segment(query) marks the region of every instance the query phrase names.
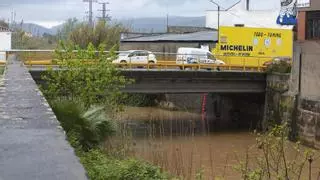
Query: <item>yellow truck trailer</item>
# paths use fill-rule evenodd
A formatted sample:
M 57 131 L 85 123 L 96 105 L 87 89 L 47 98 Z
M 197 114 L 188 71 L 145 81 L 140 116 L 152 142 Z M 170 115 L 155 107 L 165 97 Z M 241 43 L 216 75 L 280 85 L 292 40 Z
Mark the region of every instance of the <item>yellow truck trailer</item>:
M 223 60 L 226 64 L 235 65 L 258 66 L 262 66 L 267 62 L 271 61 L 275 58 L 288 58 L 292 59 L 293 49 L 293 34 L 292 30 L 284 29 L 255 28 L 243 27 L 220 27 L 219 38 L 219 42 L 216 47 L 212 51 L 218 59 Z

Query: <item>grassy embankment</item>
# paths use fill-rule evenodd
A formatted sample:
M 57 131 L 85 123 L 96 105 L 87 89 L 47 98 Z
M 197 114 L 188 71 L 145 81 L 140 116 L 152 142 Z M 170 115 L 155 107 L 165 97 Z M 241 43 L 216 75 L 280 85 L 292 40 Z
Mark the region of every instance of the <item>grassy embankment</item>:
M 118 137 L 125 138 L 121 129 L 117 123 L 107 117 L 105 111 L 101 108 L 96 108 L 85 110 L 78 103 L 64 102 L 59 102 L 51 102 L 51 105 L 59 121 L 66 132 L 69 141 L 76 151 L 76 153 L 87 172 L 90 179 L 99 180 L 105 180 L 109 179 L 116 180 L 128 180 L 171 179 L 171 177 L 165 173 L 163 173 L 159 167 L 150 164 L 133 158 L 127 155 L 128 148 L 126 143 L 121 143 L 125 141 L 124 139 L 120 144 L 110 144 L 111 141 L 107 141 L 113 137 Z M 107 143 L 111 148 L 108 149 L 104 147 Z

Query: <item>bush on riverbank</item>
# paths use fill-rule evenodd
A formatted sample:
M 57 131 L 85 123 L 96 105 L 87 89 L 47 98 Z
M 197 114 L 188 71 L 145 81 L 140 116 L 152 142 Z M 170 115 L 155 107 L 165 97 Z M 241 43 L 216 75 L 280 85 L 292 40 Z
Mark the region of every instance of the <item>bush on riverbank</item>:
M 153 107 L 157 105 L 156 102 L 156 101 L 159 97 L 159 95 L 155 94 L 144 94 L 137 93 L 133 94 L 125 94 L 121 99 L 119 102 L 127 106 L 140 107 Z
M 160 168 L 154 166 L 147 163 L 132 159 L 118 160 L 120 159 L 111 158 L 105 155 L 105 153 L 100 150 L 92 150 L 88 152 L 80 154 L 81 161 L 87 170 L 90 178 L 96 180 L 143 180 L 161 180 L 170 179 L 167 175 L 161 172 Z
M 51 103 L 53 110 L 61 124 L 64 129 L 69 137 L 72 137 L 74 146 L 79 146 L 82 150 L 87 151 L 91 149 L 99 146 L 107 138 L 115 133 L 117 126 L 115 122 L 111 120 L 107 117 L 103 107 L 93 107 L 87 110 L 84 107 L 81 103 L 64 100 L 65 101 L 58 101 Z
M 269 65 L 267 68 L 266 72 L 269 73 L 290 73 L 291 71 L 292 66 L 289 62 L 285 61 L 278 61 L 280 62 L 275 62 Z
M 311 149 L 305 148 L 301 146 L 300 142 L 293 143 L 288 140 L 289 134 L 289 128 L 287 124 L 281 125 L 275 125 L 275 127 L 269 131 L 263 134 L 257 134 L 257 145 L 251 148 L 256 148 L 260 150 L 261 154 L 256 156 L 253 161 L 249 156 L 250 153 L 248 148 L 246 156 L 243 161 L 240 161 L 238 166 L 234 168 L 241 173 L 243 179 L 249 180 L 272 179 L 275 177 L 278 179 L 293 179 L 297 180 L 304 179 L 307 171 L 310 180 L 312 176 L 312 164 L 313 160 L 317 157 L 316 151 Z M 289 156 L 290 152 L 296 155 L 294 158 Z M 320 175 L 319 175 L 317 179 L 319 179 Z
M 116 130 L 116 123 L 106 117 L 105 113 L 102 108 L 96 108 L 85 110 L 82 105 L 77 102 L 65 101 L 57 101 L 51 103 L 52 108 L 65 131 L 66 131 L 67 136 L 70 143 L 75 149 L 77 154 L 86 170 L 90 179 L 99 180 L 105 180 L 109 179 L 116 180 L 147 180 L 154 179 L 156 180 L 169 179 L 169 175 L 162 173 L 160 168 L 138 160 L 132 159 L 124 159 L 113 156 L 114 157 L 108 156 L 108 152 L 104 151 L 102 146 L 105 140 L 106 139 L 114 134 Z
M 4 68 L 6 68 L 4 66 L 0 66 L 0 76 L 2 76 L 4 72 Z
M 120 75 L 119 71 L 112 63 L 113 51 L 109 54 L 105 54 L 103 44 L 96 50 L 91 43 L 86 50 L 78 49 L 77 53 L 73 52 L 74 46 L 67 46 L 61 42 L 61 47 L 56 52 L 57 59 L 62 62 L 60 66 L 61 71 L 55 71 L 51 69 L 43 78 L 47 81 L 48 85 L 44 91 L 47 99 L 48 99 L 53 110 L 65 131 L 70 144 L 75 148 L 76 152 L 87 172 L 90 179 L 95 180 L 105 180 L 109 179 L 116 180 L 135 180 L 168 179 L 166 174 L 162 173 L 160 169 L 147 163 L 131 159 L 126 159 L 129 157 L 114 156 L 105 150 L 103 146 L 106 140 L 112 136 L 117 132 L 119 133 L 117 123 L 113 120 L 112 115 L 120 109 L 122 104 L 119 101 L 123 95 L 119 90 L 132 81 Z M 88 58 L 95 63 L 87 63 Z

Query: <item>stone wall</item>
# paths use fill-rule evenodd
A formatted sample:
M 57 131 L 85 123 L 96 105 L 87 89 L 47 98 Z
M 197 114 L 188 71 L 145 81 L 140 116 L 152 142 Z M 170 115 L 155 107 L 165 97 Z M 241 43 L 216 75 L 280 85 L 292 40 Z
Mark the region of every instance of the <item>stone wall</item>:
M 297 124 L 298 126 L 299 140 L 305 144 L 315 148 L 320 149 L 320 101 L 309 100 L 305 99 L 301 99 L 300 101 L 300 105 L 298 109 L 298 117 Z
M 289 88 L 290 86 L 290 74 L 282 74 L 275 73 L 267 75 L 267 84 L 265 104 L 265 115 L 263 125 L 263 129 L 266 130 L 268 129 L 270 125 L 277 124 L 288 123 L 291 127 L 292 133 L 296 131 L 294 127 L 295 123 L 294 114 L 296 98 L 294 95 L 290 94 Z

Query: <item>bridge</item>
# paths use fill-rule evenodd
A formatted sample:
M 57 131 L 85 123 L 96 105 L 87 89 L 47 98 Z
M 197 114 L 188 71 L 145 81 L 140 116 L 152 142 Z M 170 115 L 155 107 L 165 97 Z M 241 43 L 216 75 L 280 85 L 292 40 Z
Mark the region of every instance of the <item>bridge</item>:
M 158 60 L 158 62 L 154 64 L 147 64 L 130 62 L 126 64 L 116 64 L 119 68 L 124 76 L 135 80 L 135 83 L 127 86 L 122 92 L 135 93 L 205 93 L 209 92 L 222 93 L 261 93 L 265 92 L 266 82 L 265 66 L 261 65 L 263 61 L 261 59 L 257 59 L 257 65 L 253 65 L 251 61 L 247 62 L 244 58 L 242 63 L 235 64 L 230 62 L 225 65 L 207 64 L 178 64 L 174 61 L 170 61 Z M 13 50 L 6 53 L 11 54 L 19 54 L 19 57 L 28 68 L 32 76 L 37 83 L 46 83 L 41 78 L 41 74 L 45 72 L 49 66 L 57 70 L 59 69 L 59 61 L 55 60 L 53 55 L 54 51 L 52 50 Z M 176 56 L 178 54 L 171 54 L 172 56 Z M 88 60 L 88 64 L 92 61 Z
M 121 70 L 122 75 L 128 78 L 134 79 L 135 83 L 126 86 L 123 92 L 132 93 L 144 93 L 148 94 L 159 93 L 205 93 L 209 92 L 220 93 L 261 93 L 265 92 L 266 86 L 266 74 L 261 72 L 220 71 L 195 71 L 165 70 L 160 71 L 156 70 L 134 69 Z M 41 74 L 46 72 L 46 67 L 37 67 L 33 66 L 29 67 L 29 71 L 36 82 L 41 84 L 46 82 L 41 80 Z
M 3 85 L 0 84 L 0 148 L 1 155 L 0 158 L 0 178 L 9 179 L 45 179 L 50 176 L 53 179 L 87 179 L 84 170 L 69 144 L 68 144 L 56 118 L 48 104 L 36 85 L 35 81 L 39 83 L 45 83 L 41 78 L 41 74 L 46 72 L 48 66 L 54 66 L 54 70 L 59 70 L 59 67 L 44 59 L 40 60 L 19 61 L 10 56 L 10 61 L 5 63 L 7 67 Z M 142 64 L 128 64 L 124 67 L 119 67 L 123 76 L 135 79 L 135 83 L 127 86 L 123 91 L 130 93 L 177 93 L 181 94 L 188 93 L 205 93 L 209 92 L 222 93 L 231 93 L 236 94 L 241 93 L 248 94 L 264 93 L 266 88 L 266 75 L 263 71 L 264 67 L 260 66 L 255 67 L 230 65 L 220 66 L 220 71 L 216 70 L 217 65 L 212 65 L 208 71 L 208 65 L 199 64 L 195 65 L 182 66 L 182 70 L 175 64 L 167 62 L 161 62 L 156 65 L 145 65 L 141 68 Z M 41 168 L 41 173 L 37 170 Z

